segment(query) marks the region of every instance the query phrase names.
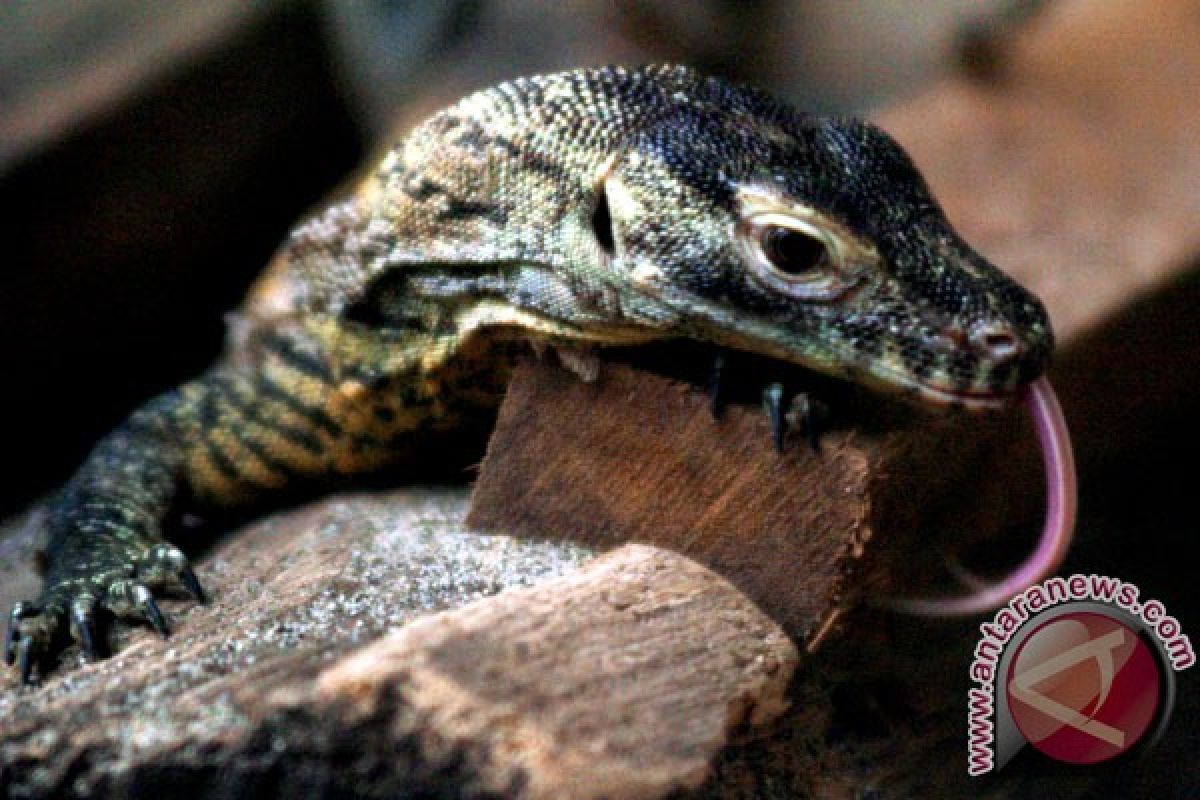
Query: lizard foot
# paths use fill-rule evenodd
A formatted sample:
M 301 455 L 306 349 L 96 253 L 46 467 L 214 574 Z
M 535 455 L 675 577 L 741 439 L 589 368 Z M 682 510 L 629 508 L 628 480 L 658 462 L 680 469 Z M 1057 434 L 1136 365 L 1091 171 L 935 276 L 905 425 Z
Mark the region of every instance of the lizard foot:
M 9 613 L 4 637 L 0 645 L 5 663 L 17 665 L 22 683 L 31 684 L 35 666 L 44 676 L 50 659 L 73 640 L 77 642 L 87 657 L 94 660 L 108 656 L 107 642 L 99 635 L 101 615 L 146 623 L 164 637 L 170 636 L 170 628 L 151 591 L 175 585 L 182 588 L 198 602 L 207 603 L 206 595 L 183 553 L 171 544 L 158 541 L 130 560 L 120 562 L 113 556 L 88 561 L 87 570 L 79 569 L 62 579 L 49 584 L 36 603 L 17 602 Z
M 771 426 L 772 442 L 777 452 L 783 452 L 786 434 L 790 431 L 797 431 L 804 436 L 813 452 L 820 452 L 820 434 L 823 405 L 809 393 L 790 391 L 783 382 L 776 381 L 764 386 L 761 395 L 762 408 Z M 723 351 L 717 351 L 709 373 L 707 388 L 710 399 L 710 409 L 714 419 L 720 419 L 729 401 L 726 385 L 730 365 Z
M 792 397 L 785 419 L 790 428 L 797 430 L 804 436 L 811 450 L 815 453 L 820 453 L 820 437 L 823 427 L 827 422 L 826 414 L 827 409 L 821 401 L 808 392 L 799 392 Z
M 762 406 L 772 428 L 772 441 L 777 452 L 783 453 L 786 433 L 790 430 L 794 430 L 805 436 L 811 450 L 815 453 L 820 453 L 819 403 L 807 392 L 790 393 L 781 382 L 773 382 L 764 388 L 762 394 Z

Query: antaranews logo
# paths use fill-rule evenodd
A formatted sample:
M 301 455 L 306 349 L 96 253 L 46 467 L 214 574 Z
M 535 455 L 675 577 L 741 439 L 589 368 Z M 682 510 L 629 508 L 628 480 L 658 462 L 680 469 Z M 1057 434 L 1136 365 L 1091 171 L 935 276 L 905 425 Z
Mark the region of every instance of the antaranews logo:
M 1017 595 L 980 628 L 982 634 L 969 669 L 974 686 L 968 692 L 968 773 L 975 777 L 1001 768 L 1028 743 L 1052 759 L 1076 764 L 1094 764 L 1149 745 L 1165 730 L 1175 696 L 1174 674 L 1195 664 L 1195 654 L 1180 624 L 1158 600 L 1139 601 L 1141 592 L 1136 585 L 1108 576 L 1080 575 L 1051 578 Z

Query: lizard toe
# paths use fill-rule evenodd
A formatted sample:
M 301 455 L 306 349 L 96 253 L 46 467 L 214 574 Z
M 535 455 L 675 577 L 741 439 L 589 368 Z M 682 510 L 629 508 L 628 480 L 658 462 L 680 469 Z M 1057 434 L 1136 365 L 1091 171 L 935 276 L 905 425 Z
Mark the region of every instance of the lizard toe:
M 772 442 L 776 452 L 782 453 L 784 449 L 784 439 L 786 431 L 785 404 L 786 394 L 784 385 L 778 381 L 765 386 L 762 395 L 763 408 L 771 427 Z
M 21 620 L 36 613 L 36 609 L 26 602 L 21 601 L 14 604 L 8 616 L 2 645 L 3 659 L 6 665 L 11 665 L 15 662 L 20 638 L 20 626 Z
M 79 642 L 81 648 L 87 657 L 92 660 L 103 658 L 106 654 L 99 645 L 98 627 L 96 617 L 97 601 L 93 594 L 77 596 L 71 603 L 69 612 L 70 616 L 70 632 L 73 638 Z
M 179 576 L 180 582 L 199 604 L 206 605 L 209 601 L 208 595 L 199 581 L 191 567 L 185 564 L 181 570 Z
M 790 428 L 798 430 L 805 438 L 812 452 L 821 453 L 820 439 L 824 422 L 824 406 L 808 392 L 800 392 L 792 399 L 786 420 Z
M 64 614 L 55 608 L 42 608 L 26 603 L 16 603 L 10 613 L 4 641 L 5 662 L 10 665 L 15 662 L 23 685 L 33 683 L 34 666 L 40 666 L 57 648 L 57 644 L 65 635 Z
M 148 623 L 164 638 L 170 636 L 170 629 L 149 588 L 142 582 L 127 579 L 118 581 L 109 586 L 104 605 L 116 615 L 125 618 L 138 619 Z
M 208 597 L 183 552 L 176 546 L 162 541 L 149 549 L 136 561 L 136 576 L 148 587 L 162 587 L 174 585 L 183 588 L 197 603 L 204 604 L 208 603 Z
M 25 685 L 29 685 L 33 683 L 33 662 L 34 640 L 32 636 L 28 635 L 22 635 L 17 646 L 17 659 L 20 682 Z
M 708 376 L 707 389 L 710 400 L 710 411 L 713 418 L 719 420 L 723 415 L 728 402 L 728 398 L 725 383 L 726 363 L 727 359 L 724 351 L 718 350 L 713 359 Z

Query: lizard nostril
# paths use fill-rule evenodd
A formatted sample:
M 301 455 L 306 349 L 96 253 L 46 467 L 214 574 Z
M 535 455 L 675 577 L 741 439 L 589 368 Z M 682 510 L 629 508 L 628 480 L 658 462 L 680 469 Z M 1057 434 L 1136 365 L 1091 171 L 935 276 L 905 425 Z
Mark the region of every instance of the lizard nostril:
M 972 331 L 970 339 L 974 347 L 995 361 L 1007 361 L 1018 357 L 1023 351 L 1023 347 L 1019 339 L 1008 329 L 986 326 Z

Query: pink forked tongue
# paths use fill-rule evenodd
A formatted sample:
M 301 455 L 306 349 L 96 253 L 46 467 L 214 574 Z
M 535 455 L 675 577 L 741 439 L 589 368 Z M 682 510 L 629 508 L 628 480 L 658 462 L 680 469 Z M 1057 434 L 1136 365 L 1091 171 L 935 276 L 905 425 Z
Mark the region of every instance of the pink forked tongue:
M 1026 403 L 1032 417 L 1042 452 L 1047 488 L 1047 509 L 1042 535 L 1034 551 L 1026 561 L 997 583 L 982 585 L 978 590 L 959 597 L 893 600 L 891 605 L 905 612 L 923 615 L 964 615 L 987 611 L 1002 605 L 1018 593 L 1052 575 L 1065 558 L 1074 530 L 1077 500 L 1077 487 L 1074 460 L 1068 431 L 1056 396 L 1047 378 L 1043 376 L 1029 386 Z

